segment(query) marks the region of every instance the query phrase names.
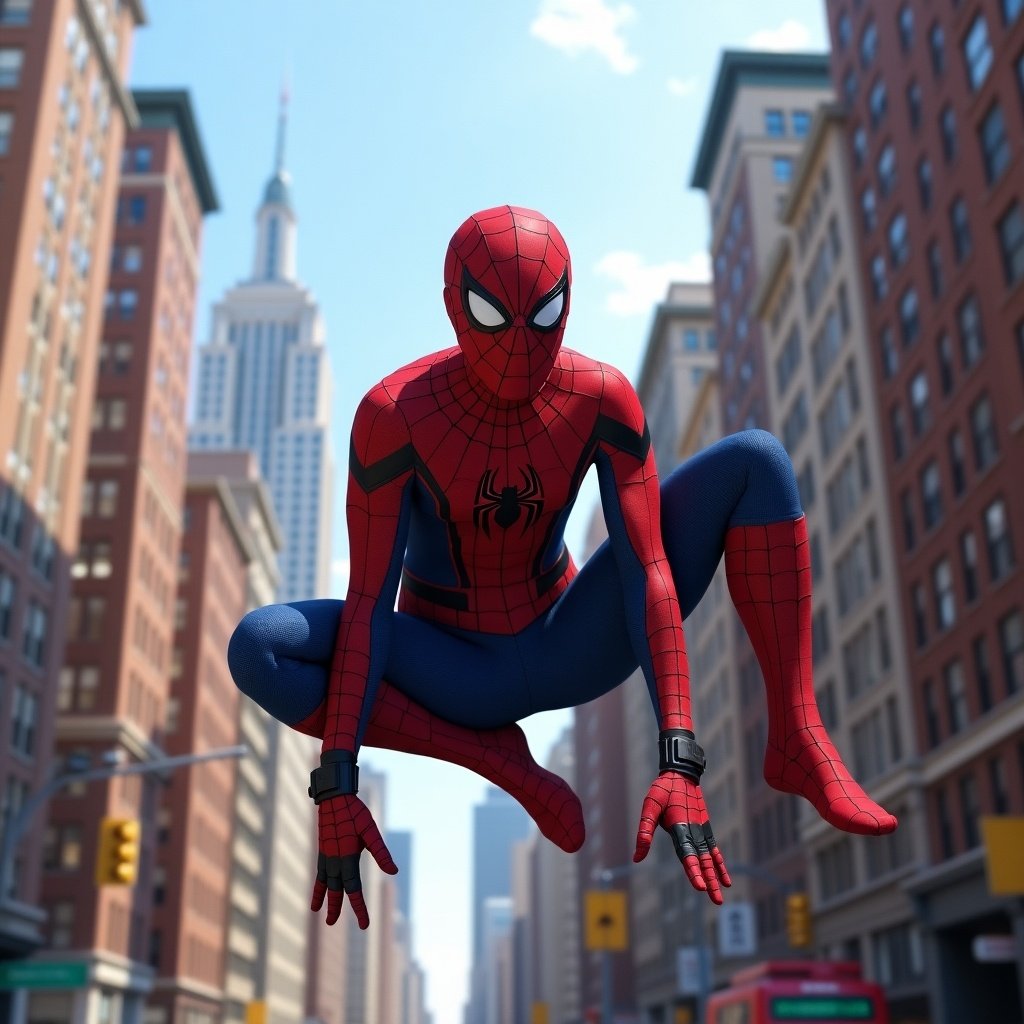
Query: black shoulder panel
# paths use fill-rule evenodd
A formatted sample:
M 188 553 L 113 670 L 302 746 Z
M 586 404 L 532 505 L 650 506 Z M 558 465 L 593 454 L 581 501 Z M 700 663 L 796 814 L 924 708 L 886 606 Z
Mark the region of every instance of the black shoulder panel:
M 645 419 L 644 426 L 644 431 L 642 435 L 621 423 L 601 413 L 597 419 L 594 430 L 595 436 L 599 439 L 607 442 L 620 450 L 633 455 L 641 461 L 645 461 L 651 446 L 651 437 L 649 427 Z
M 416 453 L 411 442 L 387 456 L 367 466 L 362 464 L 356 452 L 354 442 L 350 444 L 350 471 L 364 493 L 369 493 L 414 468 L 416 463 Z

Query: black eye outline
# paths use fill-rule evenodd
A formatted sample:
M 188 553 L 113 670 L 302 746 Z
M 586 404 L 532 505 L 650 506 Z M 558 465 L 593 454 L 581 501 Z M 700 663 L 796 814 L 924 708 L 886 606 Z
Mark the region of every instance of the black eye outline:
M 535 303 L 527 322 L 532 329 L 544 333 L 548 333 L 554 331 L 558 328 L 565 316 L 566 302 L 568 298 L 568 281 L 567 270 L 563 270 L 561 277 L 551 289 Z M 545 307 L 564 291 L 564 298 L 562 308 L 557 318 L 548 327 L 536 323 L 536 318 Z
M 488 333 L 496 333 L 507 329 L 511 324 L 512 318 L 502 303 L 475 280 L 464 265 L 461 286 L 461 292 L 463 309 L 472 326 L 476 329 Z M 473 314 L 469 302 L 469 296 L 470 290 L 490 304 L 504 318 L 502 323 L 494 326 L 483 325 Z

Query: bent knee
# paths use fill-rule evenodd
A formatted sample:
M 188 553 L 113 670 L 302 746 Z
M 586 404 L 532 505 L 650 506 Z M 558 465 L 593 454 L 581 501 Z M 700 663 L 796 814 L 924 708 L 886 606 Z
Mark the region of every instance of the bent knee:
M 258 680 L 270 662 L 270 635 L 268 609 L 260 608 L 246 614 L 234 630 L 227 647 L 227 661 L 230 673 L 238 689 L 252 697 L 259 685 Z
M 744 494 L 734 514 L 732 525 L 771 522 L 798 518 L 803 512 L 793 467 L 789 454 L 779 439 L 765 429 L 753 428 L 734 435 L 734 441 L 742 453 L 747 482 Z

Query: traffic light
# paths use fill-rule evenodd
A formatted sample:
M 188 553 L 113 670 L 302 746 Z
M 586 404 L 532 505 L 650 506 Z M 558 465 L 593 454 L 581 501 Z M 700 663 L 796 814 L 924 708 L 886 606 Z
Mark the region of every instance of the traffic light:
M 95 878 L 97 885 L 131 885 L 135 882 L 139 851 L 140 824 L 136 819 L 115 818 L 107 817 L 100 822 Z
M 801 949 L 810 947 L 812 943 L 812 932 L 809 896 L 804 892 L 795 892 L 786 896 L 786 924 L 789 943 L 791 947 Z

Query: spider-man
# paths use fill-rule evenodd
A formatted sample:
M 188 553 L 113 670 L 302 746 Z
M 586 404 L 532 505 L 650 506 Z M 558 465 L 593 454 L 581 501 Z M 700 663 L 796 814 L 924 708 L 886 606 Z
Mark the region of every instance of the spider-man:
M 536 712 L 585 703 L 621 683 L 639 665 L 646 677 L 659 725 L 660 770 L 643 803 L 634 859 L 646 857 L 657 824 L 669 831 L 691 884 L 719 904 L 730 878 L 711 829 L 699 782 L 705 759 L 692 731 L 683 620 L 703 594 L 724 551 L 730 592 L 755 649 L 767 687 L 769 720 L 764 776 L 774 788 L 806 797 L 829 823 L 848 831 L 876 835 L 894 830 L 897 820 L 868 798 L 844 766 L 818 716 L 811 669 L 811 577 L 807 533 L 789 458 L 771 434 L 754 430 L 728 437 L 686 462 L 659 487 L 648 429 L 636 395 L 621 372 L 561 346 L 570 300 L 569 252 L 557 228 L 538 212 L 505 206 L 471 215 L 452 237 L 445 261 L 444 301 L 459 343 L 399 369 L 370 390 L 357 409 L 352 432 L 347 505 L 351 568 L 348 598 L 267 607 L 246 615 L 232 638 L 227 656 L 238 686 L 287 725 L 323 739 L 322 756 L 308 789 L 319 810 L 319 855 L 312 910 L 328 899 L 327 924 L 337 921 L 347 892 L 361 928 L 369 924 L 359 876 L 359 854 L 366 847 L 384 872 L 398 871 L 366 807 L 357 796 L 356 754 L 363 744 L 407 751 L 467 766 L 520 800 L 545 836 L 570 853 L 585 839 L 580 801 L 565 782 L 535 763 L 517 721 Z M 578 573 L 563 543 L 563 529 L 589 466 L 596 465 L 609 540 Z

